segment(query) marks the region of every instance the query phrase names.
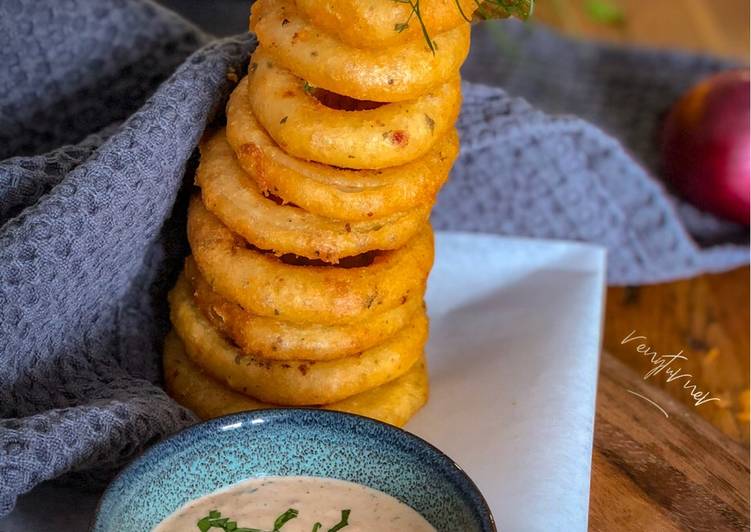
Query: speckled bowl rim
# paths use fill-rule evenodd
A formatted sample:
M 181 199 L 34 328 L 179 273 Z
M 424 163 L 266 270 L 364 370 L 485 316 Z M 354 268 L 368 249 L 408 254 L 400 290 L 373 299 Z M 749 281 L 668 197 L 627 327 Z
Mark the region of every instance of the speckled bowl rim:
M 99 520 L 102 505 L 113 494 L 115 486 L 124 481 L 140 465 L 154 458 L 161 448 L 172 442 L 187 438 L 203 438 L 224 426 L 240 422 L 254 425 L 250 421 L 259 417 L 281 419 L 294 417 L 302 413 L 325 418 L 349 418 L 353 423 L 372 428 L 377 427 L 392 433 L 401 441 L 405 441 L 427 450 L 430 458 L 429 468 L 440 471 L 456 486 L 471 506 L 475 509 L 481 520 L 480 524 L 484 532 L 497 532 L 495 521 L 487 502 L 476 484 L 456 462 L 439 449 L 425 440 L 398 427 L 356 414 L 327 410 L 308 408 L 270 408 L 235 413 L 201 422 L 183 429 L 162 440 L 146 449 L 123 468 L 109 484 L 97 503 L 95 514 L 89 529 L 93 532 Z M 256 424 L 256 430 L 274 430 L 261 428 Z M 264 423 L 262 427 L 272 426 Z

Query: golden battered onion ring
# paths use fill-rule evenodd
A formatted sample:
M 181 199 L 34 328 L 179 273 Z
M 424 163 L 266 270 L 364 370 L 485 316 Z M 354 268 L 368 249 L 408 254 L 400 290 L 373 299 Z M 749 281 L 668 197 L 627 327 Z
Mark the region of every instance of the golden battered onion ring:
M 217 293 L 254 314 L 292 321 L 327 324 L 361 321 L 399 305 L 403 299 L 421 293 L 433 260 L 433 236 L 428 224 L 405 246 L 397 250 L 376 253 L 370 266 L 347 268 L 329 266 L 299 266 L 287 264 L 278 258 L 249 248 L 206 209 L 198 198 L 194 197 L 190 205 L 188 217 L 188 237 L 195 260 L 201 273 Z
M 428 332 L 428 322 L 424 312 L 419 312 L 409 324 L 386 342 L 354 356 L 320 362 L 301 360 L 277 361 L 248 355 L 230 344 L 211 325 L 194 303 L 189 283 L 182 275 L 169 297 L 173 327 L 185 345 L 188 357 L 211 376 L 233 389 L 266 402 L 288 405 L 321 405 L 335 402 L 387 383 L 405 374 L 422 355 Z
M 386 216 L 420 206 L 432 204 L 438 191 L 445 181 L 459 150 L 458 136 L 454 128 L 437 141 L 426 155 L 404 165 L 380 170 L 348 170 L 301 160 L 290 156 L 273 141 L 256 120 L 251 110 L 247 92 L 248 81 L 245 77 L 233 92 L 228 102 L 226 136 L 236 155 L 240 164 L 256 182 L 263 192 L 270 193 L 307 211 L 326 217 L 348 221 L 359 221 Z
M 279 360 L 301 359 L 318 361 L 335 359 L 356 354 L 385 341 L 407 325 L 422 308 L 422 292 L 406 299 L 403 304 L 376 315 L 364 322 L 335 325 L 303 324 L 253 315 L 245 311 L 238 305 L 216 294 L 201 274 L 190 256 L 185 262 L 185 275 L 192 285 L 195 303 L 215 328 L 233 340 L 245 353 L 270 359 Z
M 374 48 L 383 48 L 393 46 L 417 39 L 424 40 L 421 26 L 414 16 L 410 18 L 411 8 L 407 3 L 390 0 L 295 0 L 299 10 L 313 25 L 322 29 L 343 42 L 355 47 Z M 466 23 L 472 16 L 477 7 L 477 0 L 458 0 L 459 8 L 456 0 L 420 0 L 420 9 L 424 23 L 430 36 L 434 36 Z M 400 32 L 395 29 L 410 19 L 408 26 Z
M 244 411 L 278 407 L 277 405 L 262 402 L 223 386 L 217 381 L 207 375 L 187 357 L 183 343 L 172 330 L 165 339 L 163 363 L 165 379 L 165 386 L 170 396 L 204 420 Z M 362 415 L 398 426 L 403 426 L 427 401 L 429 390 L 427 372 L 422 358 L 403 376 L 381 386 L 332 404 L 323 406 L 322 408 Z
M 248 89 L 249 100 L 253 113 L 258 121 L 283 150 L 293 156 L 344 168 L 377 169 L 404 164 L 425 155 L 440 138 L 452 129 L 461 105 L 460 79 L 456 73 L 450 81 L 414 100 L 388 104 L 373 109 L 357 111 L 336 110 L 326 106 L 311 94 L 306 93 L 303 81 L 271 61 L 263 48 L 258 48 L 251 60 Z
M 435 53 L 431 51 L 425 39 L 415 39 L 393 48 L 360 49 L 349 46 L 309 24 L 296 9 L 293 0 L 257 0 L 252 9 L 251 26 L 263 48 L 273 60 L 313 85 L 356 99 L 380 102 L 392 102 L 412 100 L 438 87 L 455 77 L 469 51 L 470 35 L 470 24 L 461 24 L 446 32 L 432 35 Z
M 386 250 L 399 248 L 412 238 L 425 224 L 430 215 L 430 205 L 368 221 L 348 222 L 322 217 L 289 205 L 281 205 L 263 196 L 256 184 L 245 172 L 239 164 L 231 147 L 226 140 L 225 132 L 222 128 L 202 142 L 200 163 L 196 176 L 196 183 L 200 186 L 204 205 L 230 229 L 258 248 L 272 251 L 278 255 L 290 253 L 311 259 L 319 259 L 329 263 L 337 263 L 340 258 L 353 256 L 374 250 Z

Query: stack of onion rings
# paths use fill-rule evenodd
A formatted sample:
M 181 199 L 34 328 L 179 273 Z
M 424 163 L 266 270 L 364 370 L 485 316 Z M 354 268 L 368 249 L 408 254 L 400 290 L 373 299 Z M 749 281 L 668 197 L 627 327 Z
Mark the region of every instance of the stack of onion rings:
M 408 325 L 384 343 L 358 354 L 334 360 L 319 361 L 299 360 L 273 360 L 250 355 L 233 346 L 214 328 L 196 306 L 192 296 L 190 286 L 183 277 L 170 294 L 171 318 L 176 332 L 184 342 L 188 357 L 216 379 L 220 380 L 230 388 L 266 402 L 288 405 L 316 405 L 332 403 L 373 388 L 390 381 L 406 373 L 422 355 L 422 351 L 427 335 L 427 320 L 423 311 L 418 313 Z
M 350 323 L 370 318 L 376 314 L 400 305 L 404 299 L 417 293 L 423 287 L 433 261 L 433 234 L 427 225 L 405 246 L 396 250 L 376 253 L 368 266 L 348 268 L 329 265 L 313 266 L 290 264 L 278 257 L 247 246 L 246 242 L 226 228 L 196 197 L 192 199 L 188 217 L 188 236 L 195 260 L 203 276 L 217 293 L 257 315 L 309 323 Z
M 343 42 L 357 48 L 385 48 L 423 39 L 421 26 L 417 23 L 408 24 L 405 28 L 404 23 L 412 19 L 412 7 L 405 2 L 374 0 L 296 0 L 297 7 L 314 26 L 336 36 Z M 420 0 L 425 28 L 430 35 L 439 34 L 462 25 L 471 18 L 478 5 L 478 0 Z
M 224 131 L 220 130 L 201 145 L 201 160 L 196 176 L 196 183 L 201 187 L 203 204 L 212 212 L 230 229 L 258 248 L 273 251 L 280 255 L 290 253 L 311 259 L 319 259 L 335 264 L 340 258 L 358 255 L 374 249 L 389 250 L 402 247 L 425 225 L 429 216 L 430 205 L 423 205 L 402 213 L 395 213 L 386 217 L 350 222 L 323 217 L 290 205 L 280 205 L 264 196 L 254 181 L 249 178 L 237 161 L 235 154 L 225 138 Z
M 165 383 L 169 394 L 204 420 L 238 412 L 276 407 L 281 406 L 262 402 L 242 393 L 235 392 L 209 376 L 186 356 L 184 345 L 178 335 L 173 331 L 165 339 L 164 362 Z M 420 360 L 406 374 L 384 385 L 325 406 L 329 409 L 361 415 L 399 426 L 404 425 L 427 400 L 428 392 L 428 378 L 424 361 Z
M 425 40 L 415 39 L 395 47 L 357 48 L 343 43 L 333 36 L 318 30 L 300 15 L 293 0 L 258 0 L 253 6 L 251 24 L 265 52 L 263 59 L 256 57 L 258 62 L 273 60 L 311 84 L 351 98 L 381 102 L 395 102 L 417 99 L 455 78 L 469 50 L 470 28 L 465 23 L 433 36 L 434 47 L 442 53 L 432 53 Z
M 278 360 L 303 359 L 314 361 L 328 360 L 356 354 L 385 341 L 407 325 L 423 306 L 420 296 L 425 288 L 420 287 L 414 297 L 405 297 L 398 306 L 380 313 L 364 321 L 332 325 L 299 323 L 255 315 L 246 311 L 237 304 L 218 295 L 201 275 L 193 259 L 187 258 L 184 272 L 192 285 L 195 302 L 214 327 L 232 340 L 245 352 L 263 358 Z
M 248 94 L 252 110 L 257 120 L 274 140 L 290 155 L 342 168 L 377 169 L 406 164 L 426 154 L 437 140 L 451 130 L 459 112 L 461 101 L 460 79 L 457 72 L 447 81 L 415 99 L 391 103 L 372 109 L 352 111 L 328 108 L 307 90 L 303 80 L 269 59 L 265 49 L 261 46 L 253 55 L 248 78 Z
M 291 157 L 275 143 L 257 121 L 251 109 L 247 89 L 247 78 L 242 80 L 231 96 L 227 108 L 226 137 L 236 154 L 240 164 L 263 192 L 272 194 L 309 212 L 333 219 L 356 221 L 378 218 L 424 205 L 432 205 L 436 194 L 447 178 L 460 147 L 455 128 L 436 141 L 426 155 L 400 166 L 377 170 L 354 170 L 328 166 Z
M 200 144 L 201 159 L 194 181 L 201 191 L 191 199 L 188 214 L 188 238 L 192 253 L 169 299 L 173 331 L 165 340 L 164 365 L 168 393 L 203 418 L 270 406 L 312 406 L 357 413 L 402 426 L 428 399 L 428 382 L 423 352 L 429 330 L 423 299 L 434 252 L 429 213 L 460 149 L 454 124 L 461 104 L 459 68 L 469 49 L 469 19 L 476 6 L 475 0 L 421 0 L 422 27 L 412 20 L 408 3 L 385 0 L 257 0 L 252 10 L 251 25 L 261 44 L 251 58 L 247 73 L 228 100 L 226 127 L 209 131 Z M 424 40 L 424 30 L 433 35 L 430 44 Z

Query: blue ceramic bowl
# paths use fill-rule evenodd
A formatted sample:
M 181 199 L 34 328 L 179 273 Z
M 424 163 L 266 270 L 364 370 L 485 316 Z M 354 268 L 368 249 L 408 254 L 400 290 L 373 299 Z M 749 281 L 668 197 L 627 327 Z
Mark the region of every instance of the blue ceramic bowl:
M 112 482 L 99 503 L 93 532 L 146 532 L 186 502 L 245 479 L 264 476 L 286 476 L 299 475 L 329 477 L 356 482 L 390 494 L 418 511 L 441 532 L 491 532 L 496 530 L 489 508 L 475 485 L 453 461 L 427 442 L 397 428 L 359 416 L 329 411 L 306 409 L 274 409 L 242 413 L 215 419 L 189 428 L 152 447 L 132 463 Z

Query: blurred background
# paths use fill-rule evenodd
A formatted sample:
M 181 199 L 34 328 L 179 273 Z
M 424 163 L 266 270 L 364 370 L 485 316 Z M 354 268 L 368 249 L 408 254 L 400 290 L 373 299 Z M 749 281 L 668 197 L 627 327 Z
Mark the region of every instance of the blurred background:
M 599 39 L 616 42 L 644 44 L 656 47 L 708 52 L 748 63 L 749 23 L 749 0 L 538 0 L 532 22 L 554 27 L 568 35 Z M 218 36 L 246 32 L 249 0 L 158 0 L 163 4 L 191 19 L 205 30 Z

